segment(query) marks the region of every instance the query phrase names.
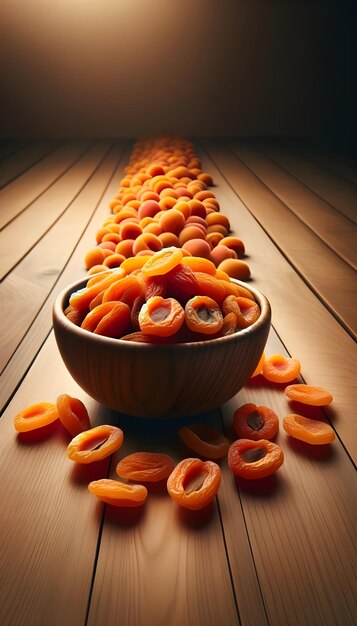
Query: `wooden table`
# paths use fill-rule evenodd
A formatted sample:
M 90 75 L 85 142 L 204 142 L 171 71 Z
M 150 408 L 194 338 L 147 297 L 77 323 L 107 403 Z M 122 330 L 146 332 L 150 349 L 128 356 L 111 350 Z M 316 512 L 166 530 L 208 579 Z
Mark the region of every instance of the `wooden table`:
M 134 450 L 153 449 L 170 452 L 178 460 L 187 454 L 177 436 L 178 427 L 193 420 L 157 423 L 118 415 L 90 399 L 73 381 L 63 365 L 51 329 L 51 309 L 57 292 L 85 274 L 83 255 L 94 245 L 96 232 L 109 213 L 108 206 L 117 189 L 132 146 L 129 141 L 2 142 L 0 154 L 0 272 L 1 340 L 0 501 L 0 625 L 5 626 L 84 626 L 228 626 L 232 625 L 348 626 L 356 623 L 355 531 L 356 496 L 354 464 L 357 456 L 356 338 L 356 198 L 357 171 L 352 160 L 298 141 L 200 141 L 196 146 L 205 170 L 213 175 L 222 211 L 230 217 L 233 232 L 244 240 L 254 286 L 262 290 L 271 301 L 273 319 L 266 355 L 282 352 L 300 358 L 303 381 L 328 388 L 334 395 L 334 403 L 322 413 L 336 431 L 336 442 L 332 446 L 313 447 L 290 439 L 281 427 L 277 440 L 283 449 L 286 461 L 275 477 L 253 484 L 236 483 L 226 464 L 222 462 L 223 481 L 214 505 L 200 514 L 179 509 L 162 488 L 150 489 L 147 503 L 141 510 L 117 510 L 101 505 L 86 489 L 90 480 L 113 474 L 118 458 Z M 116 458 L 89 467 L 78 467 L 66 458 L 69 437 L 59 424 L 32 435 L 15 435 L 12 418 L 25 406 L 41 400 L 53 402 L 60 393 L 68 393 L 85 401 L 93 424 L 116 423 L 125 431 L 125 444 Z M 281 387 L 256 378 L 222 408 L 197 418 L 223 430 L 233 441 L 232 416 L 235 408 L 248 401 L 273 407 L 281 419 L 292 410 Z

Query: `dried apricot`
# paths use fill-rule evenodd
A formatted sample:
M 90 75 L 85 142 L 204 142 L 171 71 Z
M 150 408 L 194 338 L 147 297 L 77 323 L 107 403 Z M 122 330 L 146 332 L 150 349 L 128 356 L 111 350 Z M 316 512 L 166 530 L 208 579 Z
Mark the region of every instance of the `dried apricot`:
M 174 335 L 181 327 L 185 319 L 185 312 L 179 302 L 173 298 L 163 298 L 160 296 L 153 296 L 143 305 L 139 313 L 138 319 L 141 331 L 152 335 L 167 336 Z
M 290 385 L 285 388 L 285 394 L 292 400 L 305 404 L 317 406 L 321 406 L 329 404 L 333 401 L 333 397 L 331 393 L 327 390 L 322 387 L 308 385 L 306 384 L 293 384 L 295 385 Z
M 47 402 L 40 402 L 28 406 L 17 414 L 14 419 L 14 427 L 17 432 L 27 432 L 49 425 L 58 419 L 58 411 L 55 404 Z
M 240 329 L 246 328 L 252 325 L 260 317 L 260 309 L 257 303 L 247 298 L 239 296 L 229 295 L 223 300 L 222 309 L 225 315 L 233 311 L 236 317 L 236 327 Z
M 149 452 L 135 452 L 121 459 L 117 465 L 116 472 L 120 477 L 136 481 L 154 482 L 169 478 L 168 477 L 174 469 L 175 463 L 171 456 L 163 453 Z
M 83 321 L 81 327 L 86 330 L 90 331 L 97 334 L 114 338 L 119 338 L 127 327 L 130 321 L 130 309 L 128 305 L 122 302 L 107 302 L 97 306 L 89 312 Z
M 300 373 L 301 366 L 299 360 L 293 357 L 286 357 L 280 354 L 275 354 L 265 360 L 262 370 L 263 375 L 268 381 L 279 383 L 285 383 L 294 380 Z
M 183 427 L 179 429 L 179 436 L 187 447 L 197 454 L 208 459 L 218 459 L 226 456 L 230 444 L 229 440 L 220 433 L 206 424 L 198 423 Z
M 86 464 L 104 459 L 120 448 L 123 442 L 124 437 L 123 432 L 120 428 L 109 425 L 102 425 L 80 433 L 72 439 L 67 449 L 67 454 L 70 459 L 78 463 Z
M 254 441 L 250 439 L 239 439 L 230 446 L 228 453 L 228 463 L 230 468 L 234 475 L 247 479 L 260 479 L 268 476 L 276 472 L 284 461 L 284 455 L 282 449 L 276 444 L 264 439 Z
M 253 403 L 247 403 L 236 410 L 233 416 L 233 420 L 234 428 L 238 436 L 243 439 L 261 440 L 262 439 L 271 439 L 276 436 L 279 428 L 279 419 L 276 413 L 271 409 L 265 406 L 258 406 Z
M 213 500 L 217 493 L 221 482 L 221 471 L 219 466 L 212 461 L 205 461 L 195 458 L 186 458 L 178 464 L 170 475 L 167 482 L 167 487 L 170 497 L 183 507 L 195 510 L 201 509 L 207 505 Z
M 185 304 L 185 318 L 186 324 L 191 331 L 197 332 L 210 335 L 219 332 L 223 325 L 223 316 L 220 308 L 216 301 L 207 296 L 194 296 Z
M 92 481 L 88 486 L 88 490 L 95 495 L 98 499 L 107 504 L 115 506 L 130 507 L 135 507 L 143 505 L 147 498 L 148 493 L 145 486 L 136 484 L 128 484 L 110 479 L 101 479 L 96 481 Z
M 325 422 L 304 417 L 298 414 L 290 414 L 283 419 L 283 428 L 289 435 L 306 443 L 314 445 L 319 445 L 331 443 L 335 440 L 335 431 Z
M 91 425 L 87 410 L 84 404 L 78 399 L 67 394 L 63 394 L 58 397 L 56 402 L 59 418 L 62 424 L 69 432 L 73 437 L 82 432 L 90 429 Z
M 152 276 L 166 274 L 176 266 L 181 260 L 183 256 L 183 252 L 180 248 L 172 247 L 164 248 L 153 256 L 148 259 L 142 268 L 143 273 L 147 276 Z

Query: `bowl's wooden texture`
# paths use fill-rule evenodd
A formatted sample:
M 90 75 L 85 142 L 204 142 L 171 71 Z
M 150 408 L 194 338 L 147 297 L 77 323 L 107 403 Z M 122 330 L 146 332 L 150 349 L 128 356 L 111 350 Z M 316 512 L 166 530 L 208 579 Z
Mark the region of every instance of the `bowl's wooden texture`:
M 155 345 L 134 343 L 100 336 L 84 330 L 67 320 L 63 312 L 67 305 L 71 293 L 85 286 L 87 278 L 70 286 L 57 297 L 53 310 L 53 323 L 57 344 L 65 365 L 74 379 L 86 393 L 104 405 L 124 414 L 143 417 L 172 418 L 194 415 L 213 409 L 230 399 L 243 387 L 254 370 L 264 349 L 270 328 L 271 314 L 269 302 L 261 293 L 249 286 L 261 308 L 260 318 L 250 327 L 227 337 L 192 343 Z

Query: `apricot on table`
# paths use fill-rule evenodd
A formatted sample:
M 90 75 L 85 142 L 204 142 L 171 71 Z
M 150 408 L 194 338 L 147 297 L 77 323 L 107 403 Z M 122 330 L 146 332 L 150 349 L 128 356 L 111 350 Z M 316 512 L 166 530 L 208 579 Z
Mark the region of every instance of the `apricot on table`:
M 276 444 L 268 440 L 262 439 L 256 441 L 249 439 L 237 439 L 230 447 L 228 453 L 228 463 L 230 468 L 234 475 L 250 480 L 264 478 L 273 474 L 280 468 L 284 460 L 283 450 Z
M 280 354 L 276 354 L 265 359 L 262 370 L 263 377 L 272 382 L 281 383 L 289 382 L 295 379 L 300 374 L 301 366 L 299 360 L 293 357 L 286 357 Z
M 218 265 L 218 269 L 225 271 L 230 277 L 239 280 L 245 281 L 249 279 L 251 274 L 249 266 L 246 262 L 242 261 L 239 259 L 225 259 Z
M 293 384 L 295 385 L 290 385 L 285 388 L 285 394 L 292 400 L 297 401 L 301 403 L 316 406 L 321 406 L 329 404 L 333 401 L 333 397 L 331 393 L 327 390 L 322 387 L 308 385 L 306 384 Z
M 335 440 L 335 433 L 330 425 L 322 421 L 310 419 L 298 414 L 290 414 L 283 419 L 283 428 L 289 435 L 306 443 L 313 445 L 321 445 L 331 443 Z

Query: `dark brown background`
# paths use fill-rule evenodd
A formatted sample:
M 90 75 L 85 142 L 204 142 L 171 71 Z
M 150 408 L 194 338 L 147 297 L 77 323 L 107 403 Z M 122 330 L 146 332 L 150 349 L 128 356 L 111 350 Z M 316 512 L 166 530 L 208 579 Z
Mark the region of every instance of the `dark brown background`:
M 353 41 L 356 37 L 355 13 L 352 3 L 327 1 L 211 0 L 37 0 L 25 3 L 19 0 L 2 0 L 0 35 L 1 48 L 1 137 L 135 137 L 142 134 L 175 131 L 192 136 L 248 136 L 285 135 L 326 137 L 351 145 L 354 115 L 353 89 L 355 62 Z

